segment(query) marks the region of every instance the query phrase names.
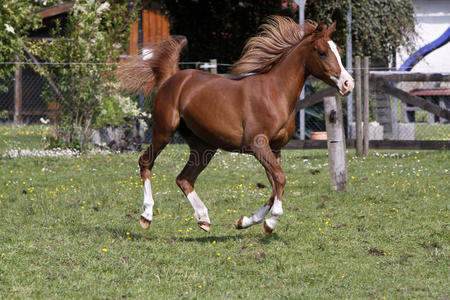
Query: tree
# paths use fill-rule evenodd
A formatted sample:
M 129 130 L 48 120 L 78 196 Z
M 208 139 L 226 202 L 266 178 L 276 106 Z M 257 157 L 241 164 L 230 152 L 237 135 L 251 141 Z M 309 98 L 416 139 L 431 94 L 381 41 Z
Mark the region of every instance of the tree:
M 412 49 L 416 35 L 415 29 L 414 10 L 412 0 L 352 0 L 352 26 L 353 54 L 361 56 L 370 56 L 372 61 L 385 66 L 390 55 L 394 54 L 398 47 L 403 46 L 410 50 Z M 308 18 L 318 21 L 322 20 L 329 24 L 336 19 L 337 22 L 337 30 L 333 37 L 340 46 L 345 50 L 346 26 L 346 13 L 348 9 L 348 1 L 310 0 L 306 2 L 305 16 Z
M 17 65 L 11 63 L 14 62 L 26 60 L 23 49 L 30 32 L 37 29 L 42 26 L 42 21 L 39 14 L 34 13 L 35 11 L 44 7 L 56 4 L 63 0 L 35 0 L 33 1 L 5 1 L 0 4 L 0 62 L 3 63 L 0 67 L 0 79 L 4 82 L 10 79 L 17 66 Z M 7 87 L 0 85 L 0 89 L 4 89 Z
M 126 48 L 131 25 L 135 18 L 135 11 L 129 11 L 128 1 L 117 1 L 112 3 L 105 1 L 78 0 L 74 4 L 64 28 L 59 25 L 53 30 L 54 40 L 50 42 L 44 41 L 27 43 L 30 51 L 42 60 L 49 63 L 37 69 L 43 75 L 57 79 L 58 95 L 52 95 L 52 100 L 57 102 L 64 111 L 60 123 L 62 131 L 60 134 L 71 138 L 81 133 L 82 139 L 86 138 L 92 123 L 95 121 L 95 117 L 101 115 L 101 105 L 104 98 L 114 95 L 114 77 L 113 73 L 119 56 Z
M 210 58 L 217 58 L 220 62 L 231 63 L 238 59 L 246 40 L 257 33 L 257 29 L 267 15 L 287 15 L 297 19 L 298 13 L 291 9 L 282 8 L 282 0 L 224 0 L 220 1 L 210 0 L 164 0 L 162 3 L 170 18 L 172 34 L 179 34 L 186 35 L 189 41 L 188 50 L 182 60 L 195 61 L 204 61 Z M 378 61 L 385 65 L 389 56 L 400 46 L 405 46 L 410 49 L 413 45 L 415 34 L 414 12 L 412 0 L 352 0 L 353 20 L 352 31 L 354 55 L 371 56 L 373 62 Z M 306 18 L 319 22 L 324 20 L 328 25 L 337 20 L 337 30 L 333 37 L 340 47 L 345 51 L 346 27 L 346 15 L 348 7 L 348 0 L 333 1 L 327 0 L 308 0 L 305 9 Z M 288 0 L 286 6 L 291 7 L 293 0 Z
M 40 25 L 40 18 L 33 14 L 34 5 L 26 2 L 26 1 L 7 1 L 0 5 L 0 62 L 5 63 L 0 66 L 0 80 L 5 81 L 10 79 L 11 74 L 16 70 L 16 65 L 10 63 L 12 62 L 16 62 L 23 59 L 23 48 L 24 42 L 27 37 L 30 30 L 38 28 Z M 0 88 L 5 91 L 6 87 L 0 84 Z
M 238 59 L 241 54 L 242 49 L 247 39 L 256 34 L 258 26 L 263 22 L 264 18 L 270 15 L 295 15 L 293 10 L 283 8 L 280 0 L 223 0 L 219 1 L 213 0 L 165 0 L 161 1 L 169 16 L 172 34 L 186 35 L 188 39 L 188 49 L 184 53 L 183 60 L 194 61 L 203 61 L 213 58 L 217 58 L 219 62 L 227 63 L 231 63 Z

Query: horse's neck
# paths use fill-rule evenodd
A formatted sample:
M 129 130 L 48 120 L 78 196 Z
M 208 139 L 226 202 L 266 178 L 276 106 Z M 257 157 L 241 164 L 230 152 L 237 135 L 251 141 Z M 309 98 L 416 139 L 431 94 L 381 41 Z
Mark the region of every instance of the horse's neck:
M 292 50 L 273 68 L 272 73 L 276 80 L 280 93 L 285 97 L 282 97 L 286 102 L 290 110 L 293 110 L 308 75 L 305 62 L 306 60 L 306 48 L 301 44 Z

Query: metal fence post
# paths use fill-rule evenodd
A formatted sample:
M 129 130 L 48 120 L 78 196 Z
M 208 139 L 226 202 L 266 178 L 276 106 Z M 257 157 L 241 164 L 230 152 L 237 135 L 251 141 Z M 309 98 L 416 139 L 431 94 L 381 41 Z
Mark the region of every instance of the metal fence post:
M 346 66 L 349 73 L 353 67 L 353 62 L 352 57 L 353 59 L 352 46 L 352 5 L 351 0 L 348 0 L 349 7 L 347 11 L 347 23 L 346 27 L 347 31 L 346 44 Z M 347 136 L 350 137 L 350 125 L 353 121 L 353 92 L 349 92 L 351 93 L 347 96 L 347 119 L 348 123 L 347 128 Z M 355 72 L 352 72 L 353 77 L 354 76 Z
M 300 140 L 305 140 L 306 133 L 305 120 L 305 111 L 306 110 L 302 109 L 298 112 L 299 116 L 299 136 Z M 305 8 L 306 0 L 295 0 L 296 3 L 299 7 L 299 24 L 302 25 L 304 24 L 305 14 Z M 305 88 L 303 87 L 299 98 L 298 101 L 300 101 L 305 98 L 306 94 L 305 92 Z
M 209 61 L 211 67 L 210 69 L 210 73 L 215 74 L 217 74 L 217 59 L 210 59 L 210 63 Z
M 14 115 L 14 123 L 20 125 L 18 124 L 22 124 L 22 72 L 22 68 L 19 64 L 15 72 L 14 89 L 14 108 L 15 106 Z M 19 60 L 17 57 L 15 59 Z
M 356 120 L 355 124 L 356 132 L 356 152 L 357 156 L 362 156 L 363 152 L 362 127 L 361 129 L 362 121 L 361 98 L 361 57 L 357 56 L 355 58 L 355 88 Z
M 364 57 L 363 64 L 363 92 L 364 90 L 363 97 L 364 102 L 363 121 L 364 124 L 363 129 L 363 155 L 368 157 L 369 153 L 369 57 Z

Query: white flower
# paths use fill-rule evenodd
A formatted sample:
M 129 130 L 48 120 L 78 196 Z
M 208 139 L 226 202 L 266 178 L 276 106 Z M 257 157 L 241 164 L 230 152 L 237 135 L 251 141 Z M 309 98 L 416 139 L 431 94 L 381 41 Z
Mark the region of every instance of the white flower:
M 110 5 L 108 2 L 105 2 L 99 6 L 96 11 L 97 14 L 101 14 L 105 11 L 109 9 Z
M 15 34 L 14 28 L 8 24 L 5 24 L 6 30 L 7 31 L 13 34 Z

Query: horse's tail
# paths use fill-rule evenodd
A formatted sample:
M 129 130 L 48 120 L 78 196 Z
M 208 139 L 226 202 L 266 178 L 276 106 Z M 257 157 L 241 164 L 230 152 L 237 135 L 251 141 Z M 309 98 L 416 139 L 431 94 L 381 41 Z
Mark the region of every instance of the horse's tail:
M 150 47 L 148 52 L 143 55 L 137 56 L 119 65 L 116 74 L 122 88 L 133 93 L 138 93 L 143 91 L 146 95 L 158 89 L 162 84 L 179 70 L 178 62 L 182 50 L 187 43 L 186 37 L 182 36 L 171 36 L 168 40 Z

